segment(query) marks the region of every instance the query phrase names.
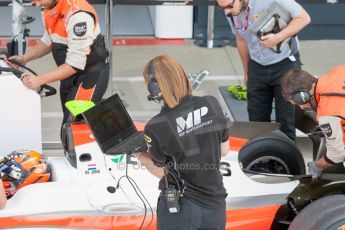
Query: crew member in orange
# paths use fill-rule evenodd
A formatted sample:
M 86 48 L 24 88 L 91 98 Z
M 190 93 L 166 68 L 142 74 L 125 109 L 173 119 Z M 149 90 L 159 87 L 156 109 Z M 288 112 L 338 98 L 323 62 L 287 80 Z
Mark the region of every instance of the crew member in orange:
M 25 86 L 32 89 L 37 88 L 44 84 L 60 80 L 60 95 L 63 111 L 63 124 L 66 123 L 70 115 L 69 111 L 64 106 L 65 102 L 75 99 L 86 100 L 91 100 L 96 103 L 100 101 L 106 90 L 109 78 L 108 52 L 105 46 L 104 39 L 100 32 L 98 17 L 94 8 L 85 0 L 33 0 L 34 4 L 42 8 L 43 20 L 45 28 L 45 32 L 39 43 L 23 55 L 9 57 L 24 64 L 32 60 L 37 59 L 51 52 L 58 67 L 46 73 L 36 76 L 30 73 L 25 73 L 22 80 Z
M 283 77 L 281 82 L 284 95 L 286 100 L 293 104 L 299 105 L 303 109 L 313 109 L 317 114 L 317 118 L 320 127 L 326 139 L 327 147 L 327 151 L 325 155 L 313 162 L 308 162 L 309 173 L 316 177 L 320 176 L 323 170 L 337 163 L 344 162 L 345 158 L 345 133 L 344 129 L 345 121 L 345 65 L 334 67 L 327 75 L 316 78 L 306 71 L 298 70 L 294 70 L 289 72 Z

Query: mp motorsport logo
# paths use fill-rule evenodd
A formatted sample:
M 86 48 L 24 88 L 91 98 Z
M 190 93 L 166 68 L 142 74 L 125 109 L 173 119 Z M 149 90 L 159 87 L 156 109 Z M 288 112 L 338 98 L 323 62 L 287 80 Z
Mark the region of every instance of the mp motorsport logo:
M 201 118 L 205 116 L 208 112 L 208 107 L 205 106 L 188 113 L 187 117 L 180 117 L 176 118 L 177 130 L 179 137 L 181 137 L 194 131 L 205 126 L 212 124 L 213 120 L 209 120 L 203 123 Z
M 203 107 L 201 108 L 196 110 L 192 112 L 189 112 L 186 119 L 184 117 L 180 117 L 176 118 L 177 128 L 178 133 L 180 133 L 187 129 L 189 129 L 200 124 L 201 122 L 201 117 L 205 116 L 208 112 L 208 107 Z

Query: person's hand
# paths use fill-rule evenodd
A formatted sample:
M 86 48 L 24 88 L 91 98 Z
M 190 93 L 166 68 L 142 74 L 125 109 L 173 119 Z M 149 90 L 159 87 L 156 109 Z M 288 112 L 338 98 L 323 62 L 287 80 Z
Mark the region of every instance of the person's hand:
M 308 172 L 312 175 L 313 178 L 317 178 L 320 177 L 321 173 L 322 174 L 323 169 L 322 169 L 317 166 L 315 161 L 311 161 L 313 162 L 308 162 L 307 164 L 308 168 Z
M 277 44 L 281 42 L 282 40 L 279 35 L 280 34 L 275 34 L 271 33 L 261 37 L 260 40 L 260 44 L 264 46 L 266 48 L 274 48 Z
M 40 78 L 29 72 L 22 74 L 22 81 L 25 86 L 30 89 L 35 89 L 39 87 L 45 83 L 42 83 Z
M 18 62 L 24 65 L 26 64 L 26 61 L 24 55 L 16 55 L 12 56 L 7 59 L 12 60 L 13 60 Z

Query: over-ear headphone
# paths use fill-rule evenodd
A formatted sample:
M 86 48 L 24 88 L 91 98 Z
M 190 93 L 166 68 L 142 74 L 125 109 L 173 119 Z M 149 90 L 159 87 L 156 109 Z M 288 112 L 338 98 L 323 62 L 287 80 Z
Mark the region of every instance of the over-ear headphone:
M 297 105 L 302 105 L 308 103 L 310 100 L 311 96 L 309 92 L 305 90 L 298 90 L 300 91 L 296 91 L 291 94 L 291 100 Z
M 160 102 L 162 99 L 161 92 L 157 81 L 154 75 L 154 71 L 153 60 L 151 60 L 148 65 L 148 87 L 149 94 L 146 98 L 150 101 Z

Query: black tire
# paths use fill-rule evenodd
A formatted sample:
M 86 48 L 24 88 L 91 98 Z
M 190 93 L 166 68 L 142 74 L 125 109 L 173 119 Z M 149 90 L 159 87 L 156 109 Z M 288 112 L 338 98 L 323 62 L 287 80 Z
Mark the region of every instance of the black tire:
M 278 174 L 305 175 L 305 165 L 303 157 L 300 151 L 293 141 L 290 139 L 283 133 L 279 129 L 255 138 L 247 143 L 242 148 L 239 153 L 239 159 L 242 164 L 243 168 L 251 171 L 269 173 Z
M 289 230 L 312 230 L 318 229 L 327 230 L 342 229 L 341 226 L 345 227 L 345 195 L 331 195 L 319 199 L 304 208 L 295 218 L 290 225 Z

